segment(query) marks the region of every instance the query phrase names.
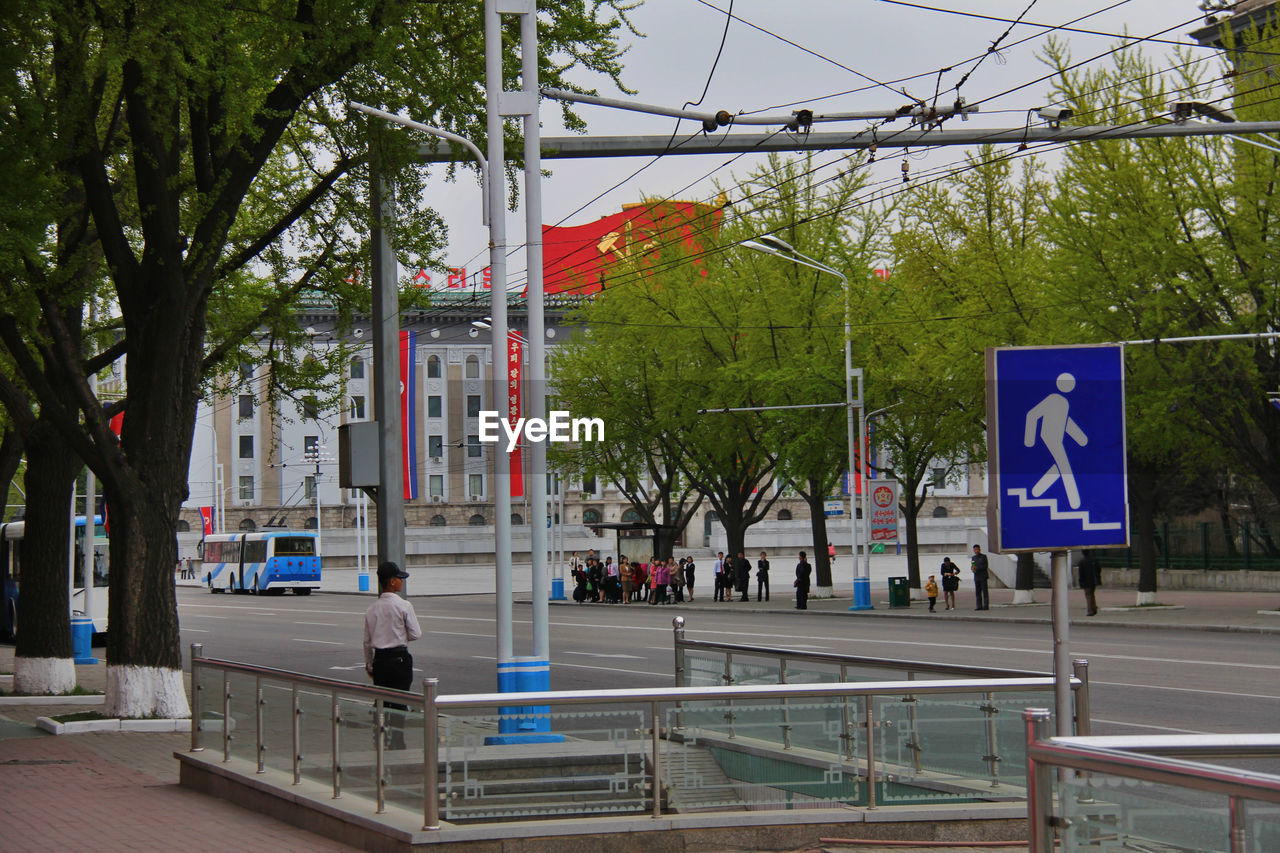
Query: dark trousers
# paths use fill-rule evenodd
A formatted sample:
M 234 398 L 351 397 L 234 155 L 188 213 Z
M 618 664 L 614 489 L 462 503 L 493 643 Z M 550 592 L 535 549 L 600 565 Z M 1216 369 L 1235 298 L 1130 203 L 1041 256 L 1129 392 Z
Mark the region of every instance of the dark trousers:
M 975 576 L 976 609 L 981 610 L 989 610 L 988 578 L 983 576 Z
M 1087 615 L 1096 615 L 1098 611 L 1096 599 L 1096 590 L 1092 587 L 1086 587 L 1083 589 L 1087 607 Z
M 758 575 L 757 584 L 757 601 L 769 600 L 769 580 L 767 575 Z
M 413 677 L 413 659 L 405 646 L 386 649 L 375 649 L 372 675 L 375 686 L 397 689 L 407 691 L 411 689 Z M 404 728 L 404 714 L 397 712 L 405 710 L 406 706 L 398 703 L 385 702 L 384 707 L 389 712 L 385 714 L 385 723 L 387 735 L 387 745 L 392 749 L 405 749 Z M 389 713 L 393 709 L 398 713 Z
M 714 601 L 725 601 L 725 583 L 723 575 L 715 575 L 715 584 Z
M 796 608 L 802 610 L 807 609 L 807 600 L 809 589 L 808 583 L 796 586 Z

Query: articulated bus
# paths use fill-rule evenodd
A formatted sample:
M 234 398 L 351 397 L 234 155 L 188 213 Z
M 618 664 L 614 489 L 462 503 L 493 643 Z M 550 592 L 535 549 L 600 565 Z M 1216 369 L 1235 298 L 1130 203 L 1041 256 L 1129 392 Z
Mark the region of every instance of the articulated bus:
M 202 563 L 201 578 L 211 592 L 241 592 L 282 594 L 288 589 L 299 595 L 306 595 L 320 586 L 321 568 L 317 534 L 312 531 L 275 530 L 207 535 L 198 547 Z
M 92 584 L 86 587 L 83 551 L 85 520 L 83 516 L 76 516 L 75 537 L 70 609 L 72 617 L 84 615 L 86 595 L 91 596 L 91 609 L 95 635 L 107 632 L 108 616 L 108 591 L 109 563 L 108 540 L 100 515 L 94 518 Z M 17 635 L 20 579 L 24 568 L 23 547 L 25 532 L 25 520 L 0 524 L 0 636 L 11 640 Z

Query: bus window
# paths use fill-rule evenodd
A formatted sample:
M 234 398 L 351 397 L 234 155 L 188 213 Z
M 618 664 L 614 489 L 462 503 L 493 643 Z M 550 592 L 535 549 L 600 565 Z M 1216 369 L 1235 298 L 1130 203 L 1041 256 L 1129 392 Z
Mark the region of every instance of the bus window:
M 279 537 L 275 539 L 275 555 L 280 556 L 311 556 L 315 554 L 315 537 Z
M 267 544 L 266 540 L 260 540 L 256 541 L 246 541 L 244 544 L 244 563 L 256 563 L 265 562 L 267 558 Z

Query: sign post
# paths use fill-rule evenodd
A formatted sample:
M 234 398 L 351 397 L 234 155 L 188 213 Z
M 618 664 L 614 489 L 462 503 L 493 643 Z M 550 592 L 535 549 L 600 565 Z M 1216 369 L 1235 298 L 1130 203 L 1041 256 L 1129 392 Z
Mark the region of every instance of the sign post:
M 1070 653 L 1068 641 L 1068 549 L 1128 546 L 1127 478 L 1123 346 L 1115 345 L 1055 347 L 991 348 L 986 353 L 988 448 L 991 475 L 988 498 L 988 538 L 992 552 L 1051 551 L 1052 574 L 1056 731 L 1061 736 L 1071 735 Z

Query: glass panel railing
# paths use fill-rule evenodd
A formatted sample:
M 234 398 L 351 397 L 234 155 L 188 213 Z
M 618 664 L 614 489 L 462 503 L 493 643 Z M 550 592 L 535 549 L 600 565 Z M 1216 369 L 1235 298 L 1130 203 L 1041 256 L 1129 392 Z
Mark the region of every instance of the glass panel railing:
M 262 680 L 262 690 L 263 760 L 264 768 L 283 772 L 292 775 L 292 701 L 293 691 L 291 685 L 274 681 Z
M 1109 775 L 1093 775 L 1087 778 L 1058 781 L 1055 786 L 1060 810 L 1063 816 L 1062 850 L 1077 853 L 1108 850 L 1157 850 L 1196 851 L 1200 853 L 1227 853 L 1231 852 L 1229 799 L 1224 795 Z
M 554 707 L 533 714 L 546 732 L 522 735 L 503 731 L 507 721 L 497 714 L 463 712 L 446 714 L 439 719 L 442 819 L 453 822 L 619 814 L 644 814 L 652 807 L 648 788 L 651 723 L 647 706 L 639 705 L 623 709 Z
M 398 806 L 421 814 L 424 791 L 423 754 L 423 713 L 421 707 L 407 706 L 401 709 L 390 707 L 385 710 L 387 730 L 385 736 L 388 747 L 384 752 L 385 801 L 388 807 Z
M 194 667 L 193 672 L 193 692 L 197 693 L 194 702 L 199 708 L 198 719 L 192 722 L 197 728 L 193 742 L 194 746 L 201 749 L 220 752 L 222 750 L 223 720 L 222 703 L 223 671 L 208 667 Z
M 663 783 L 672 812 L 736 809 L 791 808 L 859 803 L 865 795 L 859 777 L 858 753 L 845 734 L 845 707 L 841 698 L 825 699 L 686 703 L 677 716 L 673 709 L 667 718 L 674 734 L 663 745 Z
M 338 754 L 340 770 L 340 792 L 343 797 L 355 796 L 376 800 L 377 793 L 376 786 L 375 720 L 374 701 L 367 699 L 354 698 L 338 694 Z
M 1253 846 L 1249 848 L 1249 853 L 1261 853 L 1280 850 L 1280 805 L 1245 800 L 1243 804 L 1244 810 L 1246 836 Z
M 298 696 L 299 724 L 299 770 L 301 778 L 330 787 L 333 782 L 333 734 L 332 730 L 333 696 L 331 692 L 318 690 L 304 685 L 299 688 Z
M 235 673 L 226 673 L 226 695 L 229 701 L 229 713 L 227 727 L 230 734 L 228 757 L 251 762 L 256 766 L 257 757 L 256 722 L 256 689 L 257 679 L 251 675 Z

